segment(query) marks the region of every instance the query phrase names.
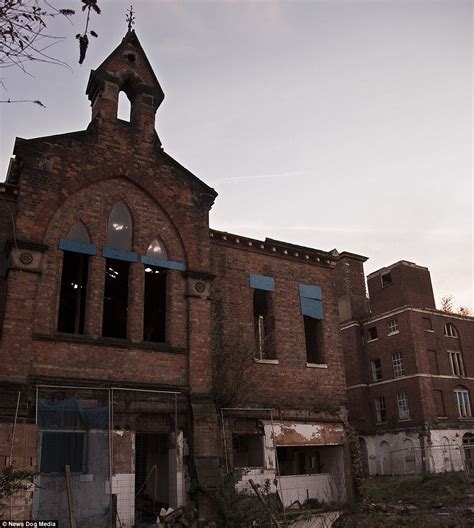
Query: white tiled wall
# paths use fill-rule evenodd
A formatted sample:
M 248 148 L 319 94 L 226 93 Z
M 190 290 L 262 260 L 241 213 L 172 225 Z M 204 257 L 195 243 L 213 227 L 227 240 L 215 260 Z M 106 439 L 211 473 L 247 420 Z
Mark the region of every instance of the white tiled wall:
M 112 477 L 112 493 L 117 495 L 117 514 L 120 520 L 120 523 L 123 528 L 132 528 L 134 524 L 135 500 L 135 474 L 131 473 L 129 474 L 117 474 Z

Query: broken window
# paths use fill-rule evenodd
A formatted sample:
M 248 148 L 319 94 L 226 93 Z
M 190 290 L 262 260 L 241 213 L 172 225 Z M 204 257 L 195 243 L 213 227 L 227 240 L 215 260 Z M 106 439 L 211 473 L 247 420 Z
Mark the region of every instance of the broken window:
M 381 363 L 381 360 L 377 358 L 371 361 L 372 377 L 374 382 L 377 382 L 382 380 L 383 379 Z
M 117 118 L 124 121 L 130 122 L 131 114 L 131 103 L 126 93 L 122 89 L 119 93 L 118 97 Z
M 388 286 L 388 285 L 392 284 L 392 280 L 391 273 L 386 273 L 381 275 L 381 279 L 382 287 Z
M 95 254 L 95 247 L 90 244 L 89 236 L 85 227 L 81 222 L 77 222 L 70 230 L 66 239 L 60 241 L 60 249 L 64 249 L 63 258 L 63 263 L 59 304 L 58 323 L 58 331 L 77 334 L 84 334 L 84 328 L 89 262 L 89 254 Z
M 386 409 L 385 400 L 386 399 L 382 396 L 375 398 L 376 422 L 377 423 L 381 423 L 386 422 L 387 416 Z
M 102 334 L 104 337 L 127 338 L 128 294 L 129 262 L 115 259 L 106 258 L 106 267 L 104 293 Z
M 263 436 L 254 434 L 233 434 L 232 438 L 233 454 L 233 464 L 235 468 L 263 467 L 264 463 L 263 450 Z
M 58 331 L 76 334 L 84 334 L 84 329 L 85 311 L 87 287 L 89 262 L 89 256 L 84 254 L 66 251 L 64 251 L 61 284 L 58 320 Z
M 454 376 L 458 376 L 462 377 L 465 376 L 463 361 L 462 357 L 461 352 L 457 351 L 448 351 L 448 356 L 451 368 L 452 373 Z
M 145 270 L 144 305 L 144 332 L 143 339 L 146 341 L 159 342 L 165 342 L 166 336 L 166 270 L 159 267 L 146 265 Z
M 255 354 L 256 359 L 275 359 L 274 334 L 274 328 L 273 317 L 271 314 L 271 293 L 261 289 L 254 289 L 253 298 L 254 325 L 256 349 Z
M 86 445 L 84 432 L 68 432 L 46 431 L 41 434 L 40 471 L 43 473 L 59 473 L 64 474 L 65 466 L 69 464 L 71 472 L 76 473 L 81 473 L 86 471 L 85 464 L 86 459 L 85 452 Z
M 320 364 L 325 363 L 322 353 L 321 338 L 321 329 L 322 323 L 320 320 L 307 316 L 303 316 L 304 322 L 305 336 L 307 359 L 307 363 Z
M 370 341 L 374 340 L 378 338 L 377 331 L 377 327 L 372 327 L 368 329 L 368 341 Z
M 307 363 L 320 364 L 325 362 L 322 343 L 322 325 L 323 313 L 322 292 L 320 287 L 315 285 L 299 284 L 301 311 L 304 323 Z
M 277 448 L 278 468 L 281 476 L 292 475 L 300 475 L 321 473 L 322 471 L 320 452 L 318 448 L 314 446 L 285 446 Z

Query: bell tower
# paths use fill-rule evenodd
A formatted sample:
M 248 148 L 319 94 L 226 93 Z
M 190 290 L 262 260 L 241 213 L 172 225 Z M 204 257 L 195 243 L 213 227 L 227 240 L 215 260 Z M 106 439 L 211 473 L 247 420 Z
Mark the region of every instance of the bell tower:
M 146 136 L 154 134 L 155 113 L 164 99 L 164 93 L 140 43 L 136 34 L 129 23 L 129 29 L 119 45 L 96 70 L 91 71 L 86 91 L 92 107 L 92 119 L 98 126 L 102 126 L 106 123 L 113 123 L 118 121 L 117 117 L 119 93 L 124 92 L 130 102 L 130 125 L 133 129 L 138 130 Z

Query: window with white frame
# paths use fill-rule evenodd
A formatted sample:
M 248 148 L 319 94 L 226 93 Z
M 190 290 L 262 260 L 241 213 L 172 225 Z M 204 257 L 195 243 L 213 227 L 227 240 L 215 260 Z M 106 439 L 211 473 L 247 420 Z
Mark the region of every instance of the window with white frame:
M 461 377 L 465 376 L 464 366 L 463 363 L 462 356 L 460 351 L 448 351 L 448 356 L 453 376 L 461 376 Z
M 454 390 L 455 404 L 456 402 L 459 417 L 463 418 L 467 417 L 471 417 L 471 408 L 469 398 L 469 394 L 467 389 L 459 388 Z
M 458 338 L 458 334 L 456 328 L 450 323 L 446 323 L 444 326 L 444 335 L 448 337 Z
M 398 393 L 397 396 L 398 412 L 400 421 L 401 420 L 405 420 L 410 418 L 410 414 L 408 404 L 408 399 L 407 394 L 403 392 L 404 393 Z
M 392 355 L 393 372 L 395 378 L 404 376 L 405 375 L 405 371 L 402 354 L 399 352 L 397 352 L 393 354 Z
M 380 358 L 379 360 L 378 358 L 371 361 L 372 377 L 374 382 L 377 382 L 382 380 L 383 379 L 381 363 Z
M 386 411 L 385 398 L 382 396 L 375 398 L 376 421 L 376 422 L 381 423 L 386 422 L 387 414 L 386 416 Z
M 389 335 L 397 333 L 399 333 L 399 329 L 397 320 L 395 319 L 387 322 L 388 333 Z

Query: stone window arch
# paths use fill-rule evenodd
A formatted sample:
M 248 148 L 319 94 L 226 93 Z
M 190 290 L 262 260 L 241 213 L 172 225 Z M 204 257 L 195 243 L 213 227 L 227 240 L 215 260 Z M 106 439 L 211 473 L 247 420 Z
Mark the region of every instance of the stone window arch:
M 458 334 L 457 330 L 453 324 L 451 323 L 446 323 L 444 326 L 444 335 L 448 337 L 458 338 Z

